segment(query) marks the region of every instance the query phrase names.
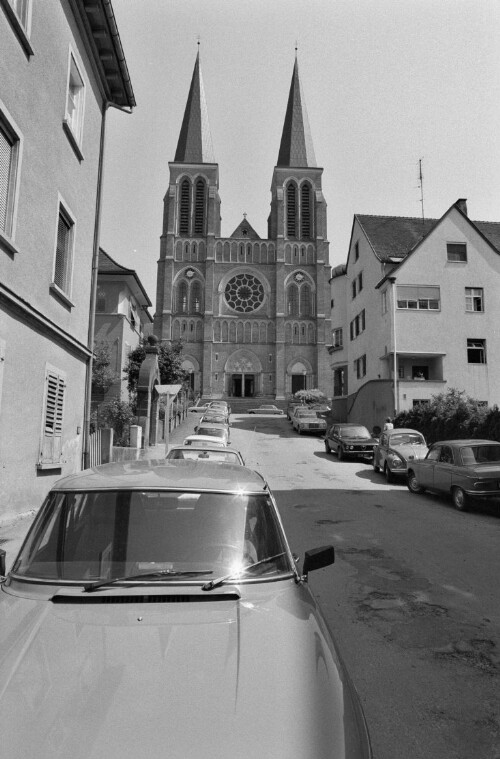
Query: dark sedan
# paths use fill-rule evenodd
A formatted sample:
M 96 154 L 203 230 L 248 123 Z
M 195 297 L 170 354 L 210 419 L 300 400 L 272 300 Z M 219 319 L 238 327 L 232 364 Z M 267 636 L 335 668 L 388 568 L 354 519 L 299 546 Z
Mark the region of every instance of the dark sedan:
M 500 442 L 486 440 L 465 439 L 441 441 L 434 443 L 424 459 L 414 461 L 409 464 L 407 484 L 410 492 L 419 494 L 427 490 L 450 495 L 454 507 L 465 512 L 475 498 L 500 498 Z
M 336 452 L 339 461 L 347 457 L 360 459 L 372 462 L 374 449 L 378 442 L 370 433 L 366 427 L 360 424 L 352 423 L 341 423 L 337 422 L 330 426 L 325 435 L 325 447 L 326 453 Z

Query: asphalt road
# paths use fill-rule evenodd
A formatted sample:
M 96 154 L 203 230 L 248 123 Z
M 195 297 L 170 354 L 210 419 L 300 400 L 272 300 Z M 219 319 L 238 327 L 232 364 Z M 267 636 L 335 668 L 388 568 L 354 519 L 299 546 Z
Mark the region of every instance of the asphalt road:
M 305 549 L 332 543 L 336 550 L 336 564 L 311 575 L 309 584 L 319 599 L 361 698 L 371 733 L 375 759 L 500 759 L 500 506 L 484 506 L 470 513 L 457 513 L 446 499 L 430 495 L 411 495 L 404 484 L 389 485 L 369 464 L 343 461 L 326 454 L 320 438 L 296 435 L 286 418 L 234 415 L 231 442 L 242 451 L 248 465 L 264 473 L 276 497 L 293 550 L 303 557 Z

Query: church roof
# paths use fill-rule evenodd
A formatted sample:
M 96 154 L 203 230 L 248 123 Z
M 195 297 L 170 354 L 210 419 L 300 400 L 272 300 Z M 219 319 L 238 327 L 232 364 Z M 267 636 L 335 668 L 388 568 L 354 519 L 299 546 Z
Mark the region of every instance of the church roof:
M 317 167 L 306 107 L 299 76 L 298 62 L 296 57 L 294 66 L 287 107 L 283 129 L 277 165 L 279 167 Z
M 247 220 L 245 216 L 244 218 L 230 236 L 231 238 L 235 238 L 250 239 L 255 240 L 260 239 L 260 237 Z
M 200 67 L 200 57 L 198 52 L 195 64 L 186 106 L 174 160 L 183 163 L 215 163 L 213 148 L 203 83 Z

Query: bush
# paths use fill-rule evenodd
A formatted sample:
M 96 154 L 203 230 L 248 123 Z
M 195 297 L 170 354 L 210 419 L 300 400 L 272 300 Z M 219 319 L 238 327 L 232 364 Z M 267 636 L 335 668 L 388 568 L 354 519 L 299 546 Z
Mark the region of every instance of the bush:
M 132 408 L 129 403 L 124 402 L 117 399 L 113 399 L 99 405 L 92 415 L 91 423 L 95 429 L 106 427 L 114 429 L 114 445 L 119 446 L 129 446 L 129 426 L 135 422 L 135 417 Z
M 306 403 L 317 403 L 326 404 L 328 400 L 324 393 L 318 389 L 314 389 L 306 390 L 303 389 L 296 392 L 293 396 L 293 400 L 297 400 Z
M 447 392 L 435 396 L 426 404 L 421 404 L 405 412 L 398 414 L 394 420 L 394 427 L 408 427 L 420 431 L 424 436 L 429 444 L 439 440 L 469 438 L 484 438 L 496 440 L 500 440 L 500 414 L 497 406 L 490 409 L 477 400 L 466 395 L 464 391 L 451 388 Z

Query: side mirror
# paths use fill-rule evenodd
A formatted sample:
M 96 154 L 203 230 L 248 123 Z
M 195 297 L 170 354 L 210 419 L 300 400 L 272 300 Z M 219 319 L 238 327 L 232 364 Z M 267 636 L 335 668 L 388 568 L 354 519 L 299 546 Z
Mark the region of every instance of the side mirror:
M 4 549 L 0 549 L 0 575 L 1 577 L 5 577 L 6 573 L 6 552 Z
M 305 552 L 305 556 L 303 568 L 303 576 L 306 577 L 310 571 L 316 570 L 330 565 L 334 563 L 335 559 L 334 547 L 330 545 L 310 550 Z

